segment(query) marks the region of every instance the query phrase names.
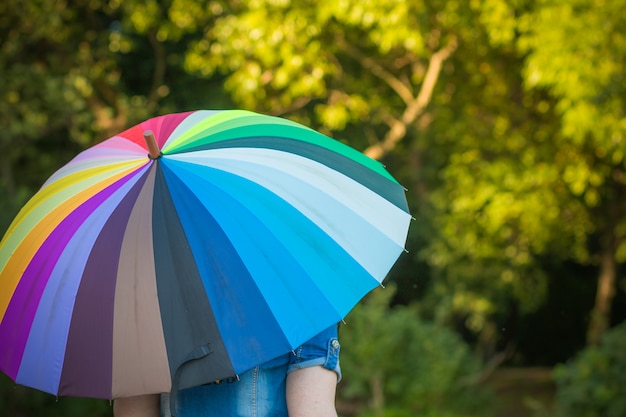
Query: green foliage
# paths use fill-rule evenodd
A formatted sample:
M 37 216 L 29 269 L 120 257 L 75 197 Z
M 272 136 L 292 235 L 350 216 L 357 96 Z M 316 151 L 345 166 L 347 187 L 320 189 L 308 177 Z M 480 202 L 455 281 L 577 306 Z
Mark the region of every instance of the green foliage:
M 617 240 L 622 242 L 615 255 L 618 262 L 626 260 L 626 245 L 624 241 L 626 226 L 626 209 L 620 196 L 626 188 L 624 149 L 626 144 L 626 87 L 623 81 L 626 58 L 626 38 L 622 29 L 626 23 L 626 18 L 622 12 L 626 6 L 626 2 L 622 0 L 599 2 L 591 0 L 538 1 L 538 7 L 520 17 L 519 28 L 522 34 L 518 43 L 520 50 L 527 54 L 523 69 L 524 81 L 528 88 L 545 88 L 557 99 L 556 110 L 561 116 L 562 147 L 568 151 L 555 160 L 555 165 L 561 167 L 563 180 L 574 196 L 581 199 L 587 207 L 598 215 L 594 220 L 600 233 L 614 233 Z
M 190 12 L 194 15 L 193 21 L 200 25 L 210 20 L 211 14 L 197 12 L 205 6 L 200 2 L 179 0 L 167 5 L 157 2 L 95 0 L 84 3 L 44 0 L 26 2 L 7 0 L 0 5 L 0 31 L 5 35 L 0 43 L 0 120 L 4 133 L 0 138 L 0 231 L 4 231 L 12 217 L 48 176 L 81 150 L 142 120 L 162 113 L 221 106 L 229 102 L 221 90 L 221 80 L 202 80 L 184 73 L 182 67 L 184 48 L 192 35 L 201 36 L 201 27 L 188 24 Z
M 624 155 L 626 140 L 626 88 L 624 82 L 626 55 L 626 38 L 622 29 L 626 23 L 623 11 L 626 4 L 624 0 L 606 1 L 582 0 L 552 0 L 538 2 L 535 8 L 521 15 L 518 28 L 521 34 L 517 46 L 526 56 L 522 72 L 526 87 L 536 90 L 545 89 L 556 99 L 555 111 L 560 115 L 561 148 L 567 152 L 556 152 L 555 165 L 561 173 L 561 177 L 575 199 L 581 201 L 594 226 L 588 235 L 588 252 L 585 260 L 600 266 L 598 292 L 604 298 L 599 298 L 592 314 L 588 333 L 590 341 L 596 343 L 599 336 L 608 326 L 610 311 L 602 306 L 611 304 L 615 283 L 612 272 L 618 263 L 626 261 L 626 201 L 623 197 L 626 192 L 626 166 Z M 601 292 L 602 286 L 610 287 L 610 291 Z M 601 282 L 602 277 L 606 277 L 606 283 Z
M 567 156 L 568 166 L 564 167 L 563 178 L 575 195 L 582 197 L 589 207 L 599 207 L 617 181 L 620 187 L 624 187 L 623 173 L 624 147 L 626 136 L 624 125 L 626 106 L 623 99 L 625 92 L 623 79 L 626 39 L 620 29 L 626 22 L 621 11 L 626 5 L 623 1 L 603 2 L 599 3 L 587 0 L 540 2 L 540 7 L 520 19 L 520 28 L 523 35 L 519 41 L 520 49 L 528 54 L 524 67 L 525 84 L 531 88 L 547 88 L 557 100 L 556 110 L 562 115 L 562 128 L 563 136 L 577 145 L 576 149 Z M 615 168 L 621 173 L 615 177 Z
M 606 333 L 599 346 L 586 348 L 573 360 L 569 363 L 558 367 L 555 372 L 555 378 L 558 389 L 556 400 L 556 406 L 555 417 L 620 417 L 626 415 L 626 321 Z
M 623 1 L 611 2 L 552 0 L 532 2 L 521 0 L 472 1 L 470 6 L 482 24 L 461 32 L 463 48 L 452 58 L 446 82 L 454 86 L 454 95 L 437 95 L 432 130 L 448 148 L 448 155 L 442 163 L 440 181 L 432 196 L 436 232 L 423 254 L 437 274 L 432 303 L 443 318 L 458 314 L 469 317 L 468 327 L 480 332 L 491 315 L 496 314 L 508 303 L 518 304 L 523 312 L 531 312 L 543 303 L 548 278 L 541 259 L 571 260 L 583 264 L 598 265 L 600 257 L 608 255 L 615 263 L 625 260 L 626 206 L 622 197 L 626 189 L 623 152 L 626 135 L 623 73 L 626 49 L 620 29 L 624 25 Z M 618 242 L 620 246 L 614 251 L 610 242 Z
M 489 319 L 512 302 L 519 304 L 524 312 L 533 311 L 543 302 L 548 280 L 539 260 L 545 252 L 566 258 L 573 255 L 585 258 L 587 233 L 594 229 L 584 206 L 572 197 L 561 179 L 559 168 L 554 162 L 555 153 L 559 152 L 558 127 L 554 113 L 550 111 L 551 99 L 542 93 L 523 91 L 519 71 L 522 61 L 514 54 L 513 47 L 502 42 L 492 49 L 487 47 L 493 35 L 491 25 L 483 29 L 479 26 L 463 32 L 462 44 L 473 42 L 474 47 L 462 48 L 450 60 L 451 70 L 446 74 L 445 81 L 455 86 L 452 95 L 443 93 L 435 98 L 431 131 L 427 133 L 430 154 L 438 152 L 442 161 L 437 177 L 431 184 L 430 202 L 432 206 L 433 233 L 421 255 L 432 267 L 436 277 L 429 298 L 436 317 L 444 322 L 454 317 L 467 317 L 465 326 L 475 332 L 481 332 Z M 514 17 L 502 1 L 472 2 L 472 7 L 481 19 L 493 23 L 505 19 L 497 30 L 504 30 Z M 500 34 L 500 41 L 510 35 Z
M 625 106 L 622 98 L 625 91 L 622 80 L 626 55 L 626 37 L 621 29 L 626 22 L 623 12 L 626 4 L 623 0 L 600 2 L 589 0 L 538 1 L 539 7 L 521 19 L 520 26 L 524 34 L 520 41 L 520 48 L 530 52 L 524 69 L 526 83 L 530 86 L 547 86 L 559 100 L 558 107 L 563 114 L 563 127 L 566 135 L 581 143 L 589 133 L 612 159 L 619 161 L 623 160 L 624 127 L 619 125 L 623 122 Z
M 113 408 L 109 401 L 105 400 L 100 400 L 80 398 L 58 398 L 46 393 L 17 385 L 6 376 L 0 373 L 0 415 L 4 416 L 19 417 L 76 417 L 80 416 L 89 417 L 111 417 Z
M 356 398 L 370 403 L 359 416 L 379 415 L 392 416 L 488 416 L 489 394 L 481 388 L 471 383 L 473 377 L 480 369 L 479 361 L 471 353 L 463 341 L 452 331 L 421 320 L 414 307 L 400 306 L 389 309 L 389 302 L 395 291 L 393 287 L 376 290 L 346 318 L 346 324 L 341 326 L 340 335 L 344 349 L 342 353 L 342 368 L 345 378 L 341 393 L 347 400 Z
M 95 124 L 96 115 L 88 111 L 89 103 L 98 104 L 97 91 L 93 85 L 98 82 L 110 89 L 116 75 L 110 71 L 110 61 L 101 54 L 104 38 L 106 46 L 106 33 L 101 32 L 106 25 L 106 15 L 98 2 L 92 2 L 92 7 L 68 7 L 65 1 L 44 0 L 27 2 L 8 0 L 0 5 L 0 29 L 4 35 L 0 47 L 0 120 L 4 134 L 0 138 L 0 206 L 4 214 L 13 215 L 29 196 L 42 184 L 43 180 L 84 146 L 92 141 L 98 130 Z M 0 226 L 3 230 L 9 222 L 0 217 Z
M 288 1 L 259 0 L 230 3 L 229 7 L 220 8 L 213 25 L 208 28 L 203 39 L 192 43 L 186 57 L 186 68 L 192 73 L 209 77 L 216 73 L 223 73 L 226 77 L 225 87 L 239 106 L 264 112 L 283 114 L 320 127 L 324 131 L 345 137 L 342 130 L 349 127 L 359 133 L 349 139 L 353 146 L 362 149 L 379 139 L 379 129 L 386 129 L 390 118 L 399 118 L 408 102 L 414 99 L 424 78 L 429 59 L 433 53 L 447 44 L 452 36 L 451 28 L 467 16 L 460 13 L 458 2 L 400 2 L 393 0 L 366 2 L 354 0 L 338 2 L 333 0 L 292 2 Z M 364 123 L 375 127 L 364 134 Z M 454 23 L 446 21 L 455 15 Z

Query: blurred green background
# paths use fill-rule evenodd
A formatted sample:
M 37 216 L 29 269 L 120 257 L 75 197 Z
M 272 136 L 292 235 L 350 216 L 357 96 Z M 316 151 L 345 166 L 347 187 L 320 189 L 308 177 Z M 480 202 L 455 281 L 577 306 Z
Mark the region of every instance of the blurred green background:
M 0 231 L 4 231 L 20 208 L 53 172 L 82 150 L 147 118 L 166 113 L 199 109 L 242 108 L 294 119 L 346 143 L 383 162 L 405 188 L 414 218 L 406 249 L 387 280 L 387 288 L 376 290 L 348 316 L 340 331 L 344 380 L 340 383 L 337 405 L 342 417 L 581 416 L 623 417 L 626 413 L 626 239 L 626 13 L 626 0 L 237 0 L 225 1 L 203 0 L 4 0 L 0 5 Z M 111 416 L 113 411 L 108 400 L 59 398 L 16 385 L 5 375 L 0 376 L 0 416 Z

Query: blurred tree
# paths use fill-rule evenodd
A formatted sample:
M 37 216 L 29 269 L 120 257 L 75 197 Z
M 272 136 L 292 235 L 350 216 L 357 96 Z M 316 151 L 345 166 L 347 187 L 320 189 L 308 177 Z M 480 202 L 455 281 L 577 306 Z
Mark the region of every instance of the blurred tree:
M 94 1 L 87 6 L 81 6 L 62 1 L 43 0 L 30 2 L 7 0 L 0 7 L 0 30 L 4 33 L 0 45 L 0 88 L 3 98 L 0 102 L 0 119 L 5 133 L 0 139 L 0 154 L 2 169 L 0 176 L 0 189 L 4 195 L 1 200 L 8 210 L 4 213 L 11 216 L 50 173 L 99 136 L 104 135 L 126 124 L 127 110 L 122 93 L 118 89 L 120 75 L 109 49 L 110 25 L 115 13 L 105 2 Z
M 146 118 L 168 112 L 223 105 L 229 101 L 221 91 L 219 80 L 206 80 L 186 74 L 183 68 L 183 56 L 186 44 L 191 38 L 201 36 L 201 26 L 189 26 L 189 14 L 203 7 L 203 3 L 190 0 L 169 2 L 117 1 L 96 0 L 87 2 L 40 0 L 25 3 L 14 0 L 7 0 L 0 5 L 0 32 L 6 35 L 0 39 L 0 120 L 5 130 L 0 139 L 0 209 L 0 231 L 4 229 L 16 212 L 49 175 L 79 151 Z
M 401 2 L 389 0 L 376 2 L 344 1 L 298 2 L 262 0 L 227 3 L 210 2 L 209 11 L 222 14 L 206 32 L 204 38 L 192 44 L 186 58 L 186 69 L 208 77 L 220 72 L 227 75 L 225 86 L 238 104 L 248 109 L 285 115 L 317 125 L 327 133 L 344 136 L 343 131 L 360 134 L 351 136 L 350 143 L 377 159 L 394 148 L 425 113 L 445 61 L 455 52 L 457 44 L 456 35 L 450 28 L 460 3 L 454 2 Z
M 0 4 L 0 30 L 3 34 L 0 43 L 0 89 L 2 96 L 0 103 L 0 119 L 4 132 L 0 139 L 0 189 L 4 198 L 0 199 L 3 214 L 2 225 L 6 225 L 11 217 L 32 193 L 32 188 L 40 185 L 41 178 L 58 164 L 57 158 L 68 159 L 66 151 L 72 152 L 74 145 L 55 141 L 55 134 L 73 122 L 79 123 L 84 116 L 78 115 L 82 105 L 74 99 L 81 96 L 82 85 L 80 76 L 67 74 L 74 63 L 67 56 L 72 48 L 74 54 L 77 46 L 64 43 L 75 34 L 75 28 L 66 24 L 71 11 L 67 11 L 64 4 L 55 1 L 21 2 L 8 0 Z M 51 153 L 39 152 L 39 147 L 46 149 Z
M 555 158 L 562 179 L 575 199 L 583 205 L 594 226 L 588 230 L 587 252 L 578 254 L 577 260 L 598 265 L 599 269 L 596 299 L 588 330 L 588 342 L 594 346 L 611 324 L 611 304 L 616 292 L 618 265 L 626 260 L 626 175 L 624 154 L 626 143 L 626 37 L 623 28 L 626 23 L 626 1 L 562 0 L 538 1 L 534 10 L 520 17 L 518 29 L 522 34 L 517 45 L 527 54 L 524 69 L 524 79 L 529 89 L 546 89 L 556 100 L 555 110 L 562 119 L 560 149 Z
M 554 415 L 560 417 L 618 417 L 626 414 L 626 348 L 626 321 L 604 334 L 597 346 L 590 346 L 585 349 L 570 362 L 564 365 L 560 365 L 555 371 L 555 378 L 558 388 L 555 411 Z
M 543 304 L 548 286 L 543 260 L 545 253 L 561 260 L 573 253 L 584 253 L 586 232 L 590 229 L 590 222 L 582 204 L 573 199 L 561 179 L 553 158 L 560 150 L 558 117 L 552 110 L 554 101 L 545 92 L 524 90 L 521 72 L 523 61 L 512 44 L 493 42 L 488 22 L 501 29 L 508 27 L 512 13 L 491 15 L 495 2 L 471 2 L 475 21 L 484 24 L 468 26 L 460 33 L 459 50 L 449 62 L 440 93 L 435 96 L 432 105 L 433 119 L 427 141 L 438 147 L 442 163 L 432 194 L 434 232 L 423 255 L 433 267 L 434 279 L 433 290 L 425 302 L 432 306 L 436 319 L 441 321 L 462 320 L 462 326 L 478 334 L 478 343 L 485 343 L 486 353 L 493 350 L 502 326 L 496 326 L 494 317 L 529 313 Z M 499 361 L 509 358 L 499 355 Z
M 626 44 L 620 30 L 624 23 L 623 2 L 490 0 L 483 2 L 470 2 L 480 25 L 460 39 L 459 51 L 449 63 L 455 69 L 443 82 L 454 91 L 453 99 L 441 103 L 437 95 L 432 106 L 438 106 L 431 131 L 449 146 L 449 155 L 442 169 L 442 186 L 433 195 L 438 233 L 425 254 L 440 273 L 434 299 L 441 314 L 452 311 L 465 312 L 469 327 L 490 332 L 489 318 L 507 306 L 511 298 L 527 312 L 543 303 L 546 284 L 545 263 L 568 260 L 599 267 L 596 303 L 589 326 L 588 339 L 593 345 L 610 324 L 610 305 L 616 290 L 617 266 L 625 260 L 624 137 L 624 68 Z M 476 46 L 466 44 L 473 38 Z
M 389 302 L 395 291 L 393 284 L 385 289 L 376 290 L 352 311 L 340 329 L 340 338 L 347 349 L 342 354 L 342 369 L 345 379 L 340 389 L 339 411 L 348 410 L 349 401 L 358 399 L 359 409 L 351 413 L 361 416 L 441 416 L 451 417 L 489 416 L 492 409 L 490 392 L 483 386 L 473 383 L 482 366 L 479 359 L 474 356 L 466 344 L 451 330 L 422 320 L 413 306 L 399 306 L 389 309 Z

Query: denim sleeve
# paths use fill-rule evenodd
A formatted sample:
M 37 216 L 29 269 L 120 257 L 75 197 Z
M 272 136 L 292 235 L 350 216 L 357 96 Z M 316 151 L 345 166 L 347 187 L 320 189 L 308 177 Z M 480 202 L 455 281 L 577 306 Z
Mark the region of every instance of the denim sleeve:
M 312 338 L 308 341 L 293 351 L 290 357 L 288 373 L 292 372 L 296 370 L 314 366 L 321 366 L 336 373 L 339 382 L 342 377 L 339 360 L 340 346 L 337 335 L 337 325 L 333 325 Z

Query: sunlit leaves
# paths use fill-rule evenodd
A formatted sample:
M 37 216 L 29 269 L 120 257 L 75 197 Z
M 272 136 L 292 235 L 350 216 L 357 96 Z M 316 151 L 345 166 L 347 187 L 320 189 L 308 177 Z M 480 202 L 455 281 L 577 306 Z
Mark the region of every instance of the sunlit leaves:
M 192 43 L 186 57 L 186 68 L 191 72 L 207 77 L 219 72 L 227 76 L 225 87 L 241 107 L 312 120 L 326 132 L 337 132 L 364 121 L 386 127 L 390 117 L 400 117 L 404 106 L 417 96 L 431 54 L 447 42 L 445 26 L 441 24 L 436 8 L 452 6 L 428 5 L 424 2 L 332 0 L 298 2 L 257 0 L 235 3 L 207 29 L 205 38 Z
M 239 14 L 231 14 L 218 19 L 209 32 L 209 38 L 193 43 L 187 56 L 186 65 L 187 70 L 209 76 L 217 70 L 230 75 L 225 85 L 242 107 L 270 111 L 290 108 L 299 97 L 309 99 L 324 96 L 328 90 L 323 78 L 334 71 L 320 37 L 320 29 L 311 15 L 312 9 L 289 7 L 286 2 L 250 2 Z
M 315 111 L 320 119 L 329 129 L 339 131 L 345 128 L 348 122 L 355 119 L 365 119 L 369 110 L 369 106 L 364 97 L 358 94 L 348 94 L 337 91 L 333 91 L 330 98 L 326 104 L 320 104 L 315 107 Z
M 160 19 L 161 11 L 159 2 L 154 0 L 149 0 L 147 1 L 136 2 L 129 15 L 130 20 L 138 32 L 143 33 L 147 32 L 151 28 L 156 26 Z
M 473 9 L 477 10 L 479 14 L 480 23 L 484 26 L 491 43 L 495 45 L 506 45 L 514 40 L 518 22 L 516 16 L 516 12 L 511 0 L 473 0 L 471 3 Z
M 364 33 L 377 48 L 381 54 L 388 54 L 392 49 L 400 47 L 419 55 L 425 51 L 423 29 L 420 24 L 420 19 L 424 18 L 426 9 L 422 1 L 409 2 L 395 0 L 377 1 L 325 0 L 321 8 L 323 16 L 335 19 L 348 27 L 363 28 Z
M 562 117 L 562 149 L 555 163 L 561 167 L 563 179 L 572 193 L 585 205 L 594 225 L 595 235 L 588 236 L 590 242 L 588 258 L 604 268 L 599 275 L 607 280 L 599 286 L 598 294 L 605 298 L 598 298 L 589 333 L 597 341 L 597 334 L 609 324 L 610 309 L 601 306 L 610 306 L 614 291 L 612 268 L 626 258 L 626 249 L 623 243 L 626 236 L 626 204 L 623 197 L 626 190 L 624 155 L 626 143 L 626 85 L 623 78 L 626 73 L 626 36 L 623 29 L 626 24 L 626 1 L 554 0 L 538 2 L 538 8 L 526 15 L 519 46 L 527 55 L 524 70 L 527 87 L 547 89 L 557 100 L 557 110 Z
M 588 0 L 564 1 L 541 1 L 535 12 L 528 15 L 520 45 L 523 50 L 529 53 L 525 68 L 526 83 L 532 87 L 548 87 L 559 100 L 559 110 L 563 115 L 563 131 L 566 136 L 581 143 L 588 137 L 593 137 L 597 147 L 602 145 L 609 154 L 624 147 L 624 138 L 626 111 L 623 98 L 626 90 L 623 80 L 626 60 L 626 36 L 622 30 L 626 22 L 624 11 L 626 4 L 623 0 L 595 2 Z

